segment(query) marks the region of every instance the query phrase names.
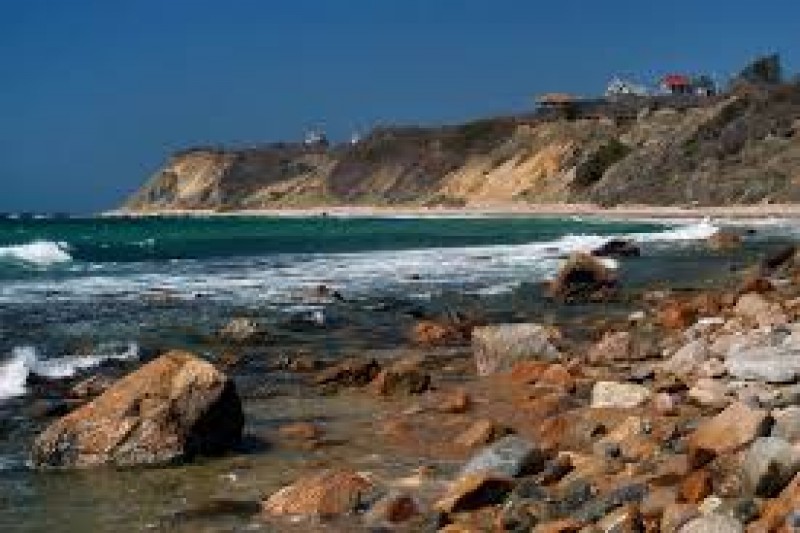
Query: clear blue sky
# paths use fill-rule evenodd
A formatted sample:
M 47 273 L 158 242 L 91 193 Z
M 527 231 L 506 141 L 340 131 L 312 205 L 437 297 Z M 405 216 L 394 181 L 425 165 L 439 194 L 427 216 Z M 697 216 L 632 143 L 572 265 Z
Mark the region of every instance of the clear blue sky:
M 668 71 L 708 72 L 727 77 L 753 56 L 773 51 L 781 52 L 787 71 L 797 71 L 800 40 L 800 2 L 765 0 L 578 1 L 490 0 L 68 0 L 0 0 L 0 211 L 92 211 L 114 206 L 154 171 L 172 150 L 200 143 L 247 143 L 300 138 L 305 128 L 321 124 L 336 139 L 379 123 L 439 123 L 530 109 L 534 94 L 553 89 L 590 95 L 602 91 L 609 77 L 621 73 L 647 82 Z

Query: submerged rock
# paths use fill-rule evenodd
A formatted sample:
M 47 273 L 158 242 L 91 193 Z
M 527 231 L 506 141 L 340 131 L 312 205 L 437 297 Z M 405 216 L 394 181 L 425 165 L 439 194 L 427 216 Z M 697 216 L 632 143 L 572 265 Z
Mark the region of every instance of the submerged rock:
M 87 467 L 105 464 L 114 465 L 160 464 L 186 459 L 196 454 L 217 454 L 228 450 L 240 443 L 244 421 L 241 403 L 233 382 L 207 362 L 187 352 L 173 351 L 165 354 L 118 381 L 99 397 L 55 422 L 37 437 L 32 450 L 32 462 L 38 467 Z
M 374 359 L 348 358 L 329 367 L 320 372 L 314 377 L 313 382 L 318 385 L 335 386 L 347 386 L 351 387 L 358 386 L 365 386 L 375 378 L 380 371 L 380 366 Z
M 480 327 L 473 331 L 472 342 L 478 375 L 483 376 L 510 370 L 517 362 L 529 359 L 540 359 L 550 361 L 560 358 L 560 353 L 551 341 L 551 331 L 543 325 L 534 323 L 521 323 L 519 324 L 504 324 Z
M 353 512 L 363 503 L 364 497 L 372 487 L 372 483 L 362 476 L 352 471 L 337 469 L 335 470 L 326 470 L 303 477 L 291 484 L 281 489 L 262 501 L 262 512 L 267 515 L 275 516 L 290 515 L 313 516 L 334 516 Z
M 255 320 L 245 317 L 238 317 L 232 319 L 221 329 L 218 334 L 220 338 L 238 343 L 244 343 L 260 339 L 266 334 L 262 327 Z
M 739 234 L 729 230 L 722 229 L 717 231 L 708 238 L 707 241 L 708 246 L 713 250 L 720 251 L 738 249 L 742 244 L 742 238 Z

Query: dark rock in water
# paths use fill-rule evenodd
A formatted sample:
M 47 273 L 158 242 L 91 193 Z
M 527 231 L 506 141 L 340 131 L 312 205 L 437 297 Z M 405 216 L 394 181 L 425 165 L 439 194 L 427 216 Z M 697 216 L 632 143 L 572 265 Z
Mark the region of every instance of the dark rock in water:
M 35 467 L 87 467 L 106 464 L 124 466 L 143 464 L 162 464 L 190 458 L 196 454 L 209 455 L 225 452 L 240 443 L 244 419 L 240 400 L 232 381 L 208 363 L 186 352 L 172 351 L 158 358 L 118 381 L 98 398 L 53 423 L 36 438 L 31 455 Z
M 605 265 L 597 258 L 587 254 L 578 253 L 569 257 L 549 286 L 551 296 L 566 302 L 584 302 L 605 301 L 617 296 L 619 285 L 616 272 Z
M 32 418 L 46 418 L 63 416 L 70 412 L 75 406 L 75 404 L 61 399 L 37 399 L 26 410 L 28 415 Z
M 490 471 L 475 471 L 477 472 L 466 473 L 459 477 L 448 489 L 445 495 L 433 505 L 435 510 L 445 513 L 453 513 L 474 510 L 489 505 L 493 505 L 503 502 L 508 494 L 513 490 L 513 480 Z
M 726 251 L 740 248 L 742 244 L 742 238 L 740 234 L 733 231 L 723 229 L 717 231 L 708 238 L 707 241 L 709 248 L 716 251 Z
M 789 245 L 768 254 L 761 262 L 761 267 L 768 272 L 775 270 L 785 265 L 795 258 L 797 251 L 797 247 L 794 245 Z
M 380 371 L 380 365 L 373 359 L 348 358 L 320 372 L 314 377 L 313 382 L 318 385 L 327 385 L 357 387 L 365 386 L 369 383 L 377 376 Z
M 223 340 L 238 343 L 249 343 L 259 341 L 265 339 L 267 334 L 263 327 L 253 319 L 245 317 L 239 317 L 231 319 L 218 333 L 218 336 Z
M 639 247 L 634 241 L 627 239 L 612 239 L 592 251 L 591 254 L 597 257 L 637 257 L 641 255 L 641 251 Z
M 423 369 L 424 357 L 409 357 L 396 362 L 383 369 L 369 385 L 370 389 L 376 394 L 381 395 L 406 394 L 419 394 L 429 389 L 431 380 L 430 375 Z
M 518 476 L 529 473 L 535 473 L 543 468 L 544 458 L 540 449 L 532 443 L 516 435 L 509 435 L 484 448 L 471 458 L 461 471 L 461 476 L 478 472 L 491 472 L 498 475 L 512 478 Z

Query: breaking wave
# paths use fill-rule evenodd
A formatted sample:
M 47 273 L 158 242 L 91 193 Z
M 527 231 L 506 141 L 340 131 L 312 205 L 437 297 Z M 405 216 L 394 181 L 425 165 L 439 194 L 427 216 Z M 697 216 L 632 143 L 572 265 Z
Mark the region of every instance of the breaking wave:
M 34 375 L 51 379 L 62 379 L 75 376 L 80 371 L 97 366 L 106 361 L 113 360 L 130 360 L 137 359 L 139 355 L 139 349 L 137 343 L 130 343 L 122 348 L 107 345 L 101 346 L 99 350 L 109 352 L 104 354 L 76 355 L 47 359 L 42 359 L 35 348 L 31 346 L 25 346 L 15 347 L 12 351 L 11 357 L 0 365 L 0 400 L 11 398 L 24 395 L 27 391 L 26 384 L 29 376 Z
M 35 241 L 27 244 L 4 246 L 0 247 L 0 262 L 8 262 L 33 266 L 44 267 L 61 263 L 66 263 L 72 261 L 72 257 L 68 251 L 67 244 L 48 241 Z

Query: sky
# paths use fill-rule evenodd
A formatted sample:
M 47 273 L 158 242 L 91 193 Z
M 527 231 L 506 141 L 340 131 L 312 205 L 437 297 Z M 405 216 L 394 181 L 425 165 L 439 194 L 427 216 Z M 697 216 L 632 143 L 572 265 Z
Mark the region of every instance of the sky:
M 617 74 L 650 84 L 667 72 L 708 73 L 724 80 L 755 56 L 778 51 L 788 72 L 800 71 L 800 3 L 795 0 L 674 0 L 668 1 L 404 0 L 0 0 L 0 213 L 21 211 L 90 213 L 114 207 L 158 169 L 171 152 L 194 145 L 237 145 L 301 139 L 306 129 L 323 128 L 335 141 L 380 124 L 426 124 L 449 123 L 533 109 L 535 95 L 550 91 L 566 91 L 588 96 L 602 93 L 608 80 Z

